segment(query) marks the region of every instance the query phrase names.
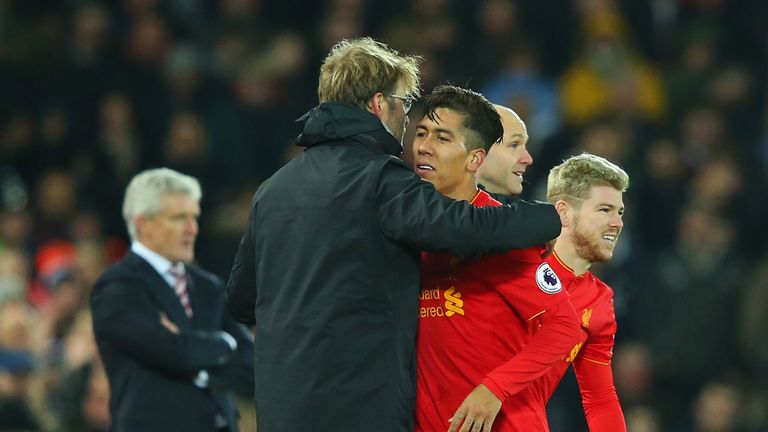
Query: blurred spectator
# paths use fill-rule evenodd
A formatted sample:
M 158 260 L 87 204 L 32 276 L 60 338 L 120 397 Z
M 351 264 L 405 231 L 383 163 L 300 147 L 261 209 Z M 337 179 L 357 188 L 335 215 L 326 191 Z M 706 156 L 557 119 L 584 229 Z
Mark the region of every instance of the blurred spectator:
M 3 224 L 7 229 L 9 221 L 21 221 L 27 214 L 28 206 L 30 198 L 29 194 L 28 185 L 13 166 L 0 166 L 0 211 L 3 215 Z M 12 238 L 25 238 L 29 233 L 29 225 L 18 225 L 14 227 L 19 229 L 19 231 L 3 229 L 0 233 L 0 242 L 4 239 L 8 240 Z M 13 218 L 14 214 L 22 218 Z
M 739 252 L 741 256 L 751 258 L 763 253 L 764 249 L 762 245 L 768 234 L 761 228 L 768 210 L 768 201 L 752 198 L 761 195 L 761 184 L 746 180 L 746 174 L 753 165 L 753 161 L 743 161 L 735 155 L 729 152 L 721 152 L 700 168 L 688 185 L 689 201 L 724 213 L 733 222 L 738 242 L 742 245 Z
M 59 432 L 106 432 L 110 426 L 109 401 L 109 387 L 106 375 L 100 363 L 84 365 L 72 371 L 61 383 L 59 391 L 61 391 L 60 397 L 63 404 Z
M 31 238 L 33 226 L 32 218 L 27 210 L 9 211 L 0 209 L 0 249 L 5 248 L 18 248 L 24 250 L 31 246 Z
M 150 151 L 159 147 L 171 109 L 170 98 L 162 72 L 167 56 L 170 52 L 173 42 L 172 35 L 165 19 L 154 11 L 136 16 L 130 24 L 129 32 L 124 40 L 125 64 L 120 76 L 123 85 L 133 104 L 133 111 L 141 138 L 144 142 L 143 148 L 148 151 L 147 157 L 152 160 Z
M 109 48 L 110 16 L 108 9 L 95 2 L 85 2 L 78 5 L 72 15 L 72 29 L 70 47 L 70 58 L 73 64 L 83 66 L 91 65 L 99 61 L 105 50 Z
M 43 114 L 40 120 L 38 141 L 35 150 L 37 157 L 39 166 L 46 168 L 62 168 L 67 169 L 71 168 L 74 161 L 75 152 L 79 149 L 70 141 L 69 130 L 69 121 L 61 106 L 50 106 Z
M 523 44 L 512 47 L 505 55 L 499 74 L 489 80 L 483 92 L 490 101 L 499 104 L 510 107 L 524 118 L 529 126 L 530 135 L 538 142 L 544 142 L 557 132 L 560 127 L 559 95 L 558 90 L 554 82 L 543 76 L 539 70 L 538 61 L 532 47 Z
M 474 19 L 477 30 L 474 35 L 473 45 L 477 48 L 471 51 L 472 62 L 476 65 L 473 69 L 473 76 L 482 82 L 492 77 L 492 71 L 503 70 L 505 63 L 511 68 L 514 61 L 510 58 L 518 52 L 520 47 L 514 47 L 524 41 L 524 23 L 521 14 L 519 2 L 515 1 L 495 0 L 482 0 L 474 10 Z M 532 123 L 528 115 L 529 110 L 521 110 L 522 107 L 510 104 L 508 100 L 491 98 L 491 94 L 483 92 L 491 101 L 509 107 L 517 112 L 525 119 L 526 123 Z M 530 66 L 525 64 L 526 53 L 517 54 L 523 57 L 522 65 L 517 64 L 523 71 Z M 533 132 L 530 136 L 536 136 Z
M 116 78 L 119 69 L 115 46 L 112 10 L 107 6 L 98 2 L 78 2 L 73 8 L 68 25 L 71 31 L 63 34 L 69 38 L 62 40 L 60 61 L 44 79 L 44 96 L 57 99 L 66 115 L 69 140 L 74 146 L 73 151 L 92 150 L 93 141 L 97 133 L 97 122 L 92 121 L 98 111 L 98 106 L 105 90 Z
M 242 186 L 222 191 L 218 197 L 212 198 L 216 200 L 210 207 L 210 213 L 203 215 L 203 225 L 210 228 L 201 234 L 199 243 L 208 245 L 204 248 L 198 248 L 198 256 L 201 262 L 206 262 L 214 273 L 224 275 L 228 273 L 232 267 L 234 255 L 220 252 L 225 251 L 236 250 L 239 244 L 247 224 L 253 192 L 258 189 L 258 184 L 246 184 Z
M 657 378 L 657 397 L 663 401 L 664 418 L 668 421 L 679 417 L 679 413 L 685 409 L 706 380 L 727 367 L 735 367 L 733 331 L 735 323 L 734 308 L 739 289 L 746 281 L 743 264 L 739 257 L 733 223 L 716 211 L 705 207 L 690 205 L 684 209 L 678 222 L 679 235 L 673 247 L 662 251 L 654 262 L 643 290 L 639 290 L 635 316 L 638 321 L 635 326 L 639 336 L 648 346 L 654 359 L 654 374 Z
M 636 343 L 627 343 L 616 349 L 613 363 L 615 383 L 623 404 L 627 406 L 653 404 L 654 378 L 654 366 L 651 353 L 646 346 Z
M 209 191 L 215 190 L 221 176 L 221 168 L 217 166 L 214 156 L 210 154 L 207 129 L 199 116 L 189 111 L 175 113 L 170 120 L 168 131 L 162 147 L 162 164 L 177 170 L 188 173 L 200 179 Z
M 582 34 L 585 44 L 583 51 L 561 78 L 561 93 L 565 120 L 570 124 L 579 125 L 608 114 L 640 121 L 658 121 L 665 112 L 665 102 L 658 71 L 630 50 L 626 27 L 621 17 L 612 12 L 600 11 L 585 16 L 582 23 Z
M 73 172 L 58 169 L 44 172 L 40 175 L 36 187 L 36 196 L 35 207 L 37 211 L 36 228 L 37 239 L 42 242 L 49 240 L 66 238 L 68 223 L 75 211 L 79 203 L 79 198 L 76 179 Z
M 620 123 L 608 120 L 596 121 L 586 125 L 583 129 L 580 137 L 573 151 L 578 152 L 588 152 L 606 158 L 630 169 L 634 171 L 633 167 L 631 163 L 634 149 L 633 137 L 630 130 L 620 124 Z
M 625 418 L 628 431 L 635 432 L 661 432 L 663 431 L 659 417 L 654 410 L 646 406 L 633 406 L 625 410 Z
M 633 186 L 633 191 L 639 203 L 650 208 L 664 210 L 647 212 L 641 217 L 636 219 L 635 229 L 638 234 L 638 240 L 648 254 L 654 255 L 661 249 L 671 246 L 677 233 L 677 226 L 676 222 L 682 205 L 681 198 L 685 193 L 690 170 L 683 164 L 678 143 L 669 137 L 661 137 L 650 142 L 643 150 L 643 157 L 639 171 L 640 175 L 636 176 L 637 180 Z
M 728 123 L 730 133 L 735 136 L 738 141 L 753 139 L 753 132 L 759 123 L 759 119 L 750 114 L 759 108 L 754 90 L 755 84 L 752 72 L 743 65 L 735 64 L 726 64 L 717 70 L 705 88 L 709 102 L 723 113 Z
M 40 430 L 38 421 L 29 404 L 27 393 L 29 374 L 33 367 L 32 362 L 27 354 L 16 352 L 6 352 L 0 350 L 0 431 L 29 432 Z
M 696 104 L 683 113 L 679 127 L 681 146 L 680 151 L 683 161 L 688 168 L 692 170 L 700 169 L 704 164 L 726 149 L 729 143 L 727 135 L 727 124 L 724 117 L 717 109 L 705 104 Z
M 690 411 L 689 417 L 677 431 L 682 432 L 736 432 L 743 431 L 742 400 L 741 389 L 736 385 L 727 382 L 713 381 L 706 384 L 699 393 Z
M 33 371 L 35 366 L 32 351 L 34 347 L 33 335 L 34 329 L 34 317 L 31 309 L 24 301 L 16 300 L 0 304 L 0 430 L 21 431 L 38 431 L 38 421 L 31 407 L 29 389 L 30 375 Z
M 23 184 L 29 185 L 35 181 L 37 172 L 35 168 L 36 160 L 33 145 L 34 121 L 28 113 L 16 108 L 14 112 L 0 122 L 0 160 L 2 160 L 4 183 L 10 178 L 18 176 Z
M 281 109 L 286 101 L 281 94 L 281 75 L 287 71 L 276 67 L 293 66 L 290 62 L 280 64 L 274 62 L 272 57 L 261 53 L 252 57 L 237 74 L 233 84 L 236 105 L 219 105 L 207 114 L 212 141 L 218 150 L 217 154 L 225 168 L 224 179 L 230 183 L 265 179 L 279 167 L 279 158 L 283 148 L 290 143 L 295 132 L 295 126 L 289 118 L 290 105 Z M 298 116 L 299 112 L 292 114 Z
M 343 39 L 351 39 L 362 36 L 363 30 L 363 4 L 359 1 L 331 1 L 329 6 L 319 24 L 318 33 L 319 50 L 324 51 L 328 51 L 339 41 Z
M 691 180 L 689 190 L 691 201 L 698 204 L 722 211 L 726 211 L 735 203 L 745 198 L 739 195 L 744 188 L 744 181 L 736 160 L 727 154 L 720 154 L 702 166 Z
M 99 125 L 99 146 L 106 160 L 101 162 L 105 162 L 114 175 L 121 183 L 127 181 L 140 165 L 142 157 L 138 133 L 135 123 L 134 109 L 130 100 L 122 93 L 117 92 L 107 94 L 102 100 L 100 108 Z
M 718 59 L 718 51 L 716 43 L 715 28 L 698 26 L 688 30 L 683 40 L 674 64 L 666 70 L 664 78 L 665 91 L 669 106 L 670 124 L 680 120 L 680 114 L 688 110 L 692 104 L 701 103 L 705 98 L 706 87 L 714 73 L 715 64 Z
M 10 300 L 22 300 L 26 298 L 28 281 L 30 273 L 29 263 L 24 253 L 17 249 L 5 247 L 0 249 L 0 304 Z
M 384 39 L 394 48 L 404 53 L 421 55 L 425 60 L 421 65 L 422 87 L 430 90 L 444 81 L 455 81 L 464 79 L 467 86 L 476 70 L 485 71 L 481 66 L 474 68 L 464 57 L 456 55 L 456 50 L 461 51 L 463 41 L 461 27 L 455 20 L 459 3 L 448 0 L 414 0 L 404 4 L 404 10 L 387 22 L 382 32 Z M 413 37 L 414 33 L 421 37 Z M 411 118 L 416 118 L 414 113 Z
M 173 104 L 178 108 L 199 108 L 206 102 L 205 95 L 200 93 L 203 86 L 205 77 L 202 54 L 194 45 L 177 45 L 169 54 L 164 66 L 164 72 L 167 82 L 169 94 Z
M 70 332 L 64 340 L 64 352 L 62 358 L 62 374 L 53 386 L 47 398 L 49 404 L 60 415 L 60 432 L 89 432 L 106 431 L 110 423 L 109 406 L 109 388 L 106 375 L 98 355 L 92 329 L 91 313 L 83 309 L 77 316 Z

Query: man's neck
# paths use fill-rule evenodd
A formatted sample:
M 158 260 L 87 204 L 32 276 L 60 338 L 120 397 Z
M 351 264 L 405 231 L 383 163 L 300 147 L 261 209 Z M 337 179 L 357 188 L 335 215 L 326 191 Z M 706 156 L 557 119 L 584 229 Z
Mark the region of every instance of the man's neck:
M 578 276 L 586 273 L 589 269 L 592 263 L 585 259 L 579 256 L 572 242 L 567 239 L 565 234 L 561 234 L 561 236 L 557 239 L 554 247 L 554 251 L 563 263 L 571 269 L 573 270 L 574 274 Z
M 471 202 L 475 197 L 477 195 L 478 189 L 474 184 L 474 182 L 470 182 L 461 185 L 452 191 L 443 194 L 455 200 L 462 201 L 466 201 Z
M 507 191 L 500 187 L 494 182 L 489 179 L 482 176 L 478 174 L 475 178 L 475 182 L 478 187 L 480 187 L 487 192 L 491 194 L 504 195 L 508 195 Z

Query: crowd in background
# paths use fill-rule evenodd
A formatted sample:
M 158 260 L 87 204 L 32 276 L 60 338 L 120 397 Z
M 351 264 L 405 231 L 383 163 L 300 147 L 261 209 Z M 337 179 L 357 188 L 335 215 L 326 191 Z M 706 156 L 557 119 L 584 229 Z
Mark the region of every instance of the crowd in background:
M 517 111 L 527 124 L 534 164 L 526 174 L 528 197 L 542 199 L 548 169 L 567 156 L 587 151 L 607 158 L 629 171 L 632 183 L 626 197 L 625 227 L 614 260 L 595 271 L 613 287 L 619 328 L 613 365 L 619 394 L 630 431 L 768 431 L 768 230 L 763 226 L 768 210 L 768 96 L 766 85 L 768 58 L 768 2 L 757 0 L 578 0 L 553 2 L 534 0 L 219 0 L 131 0 L 109 1 L 0 0 L 0 431 L 104 431 L 109 422 L 107 382 L 94 348 L 87 298 L 94 280 L 129 246 L 120 207 L 127 181 L 143 168 L 166 166 L 197 177 L 203 186 L 202 216 L 197 251 L 199 264 L 226 278 L 257 186 L 297 152 L 295 119 L 317 104 L 317 72 L 323 56 L 339 39 L 370 35 L 405 53 L 422 55 L 423 91 L 447 82 L 472 88 Z M 549 406 L 552 432 L 586 430 L 574 377 L 568 375 Z M 419 119 L 418 103 L 409 117 Z

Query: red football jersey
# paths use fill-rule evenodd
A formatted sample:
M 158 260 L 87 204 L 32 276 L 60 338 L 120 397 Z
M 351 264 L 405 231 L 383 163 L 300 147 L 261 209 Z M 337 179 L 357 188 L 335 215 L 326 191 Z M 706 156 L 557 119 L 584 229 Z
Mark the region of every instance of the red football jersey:
M 591 362 L 609 367 L 612 359 L 615 334 L 617 329 L 613 301 L 613 290 L 589 272 L 576 276 L 572 270 L 560 260 L 555 252 L 546 259 L 558 276 L 570 295 L 571 301 L 577 313 L 581 318 L 582 340 L 573 349 L 570 355 L 561 364 L 554 368 L 541 382 L 544 387 L 544 393 L 547 398 L 551 397 L 570 364 L 577 359 Z
M 545 260 L 556 273 L 570 296 L 571 302 L 581 320 L 581 338 L 568 355 L 561 363 L 551 368 L 549 373 L 509 399 L 509 403 L 516 406 L 520 417 L 546 415 L 546 405 L 570 365 L 574 365 L 577 375 L 588 421 L 592 432 L 625 430 L 623 415 L 616 396 L 610 366 L 613 353 L 614 340 L 617 328 L 613 302 L 613 290 L 589 272 L 578 276 L 553 253 Z M 517 427 L 526 425 L 521 419 Z M 533 407 L 530 401 L 535 401 Z
M 419 324 L 417 339 L 417 393 L 415 415 L 415 430 L 427 432 L 443 431 L 449 428 L 448 419 L 453 415 L 466 397 L 477 385 L 491 381 L 503 389 L 507 375 L 495 376 L 494 369 L 508 362 L 520 352 L 538 330 L 542 313 L 560 303 L 568 301 L 568 296 L 552 270 L 542 257 L 545 250 L 544 246 L 489 256 L 463 262 L 448 254 L 422 253 L 422 290 L 420 295 Z M 511 406 L 504 402 L 494 424 L 493 431 L 518 430 L 508 426 L 513 414 Z M 484 191 L 480 191 L 472 202 L 475 206 L 501 205 Z

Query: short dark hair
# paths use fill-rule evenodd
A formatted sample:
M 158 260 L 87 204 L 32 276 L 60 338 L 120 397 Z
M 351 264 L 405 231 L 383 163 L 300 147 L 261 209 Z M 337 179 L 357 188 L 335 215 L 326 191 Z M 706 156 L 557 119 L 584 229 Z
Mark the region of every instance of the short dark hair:
M 424 115 L 434 122 L 440 118 L 436 113 L 437 109 L 442 108 L 449 109 L 461 115 L 464 119 L 464 128 L 472 133 L 466 134 L 468 150 L 482 148 L 488 151 L 494 143 L 499 142 L 503 135 L 503 126 L 499 115 L 492 104 L 481 94 L 472 90 L 451 85 L 442 85 L 435 88 L 431 94 L 424 101 Z

